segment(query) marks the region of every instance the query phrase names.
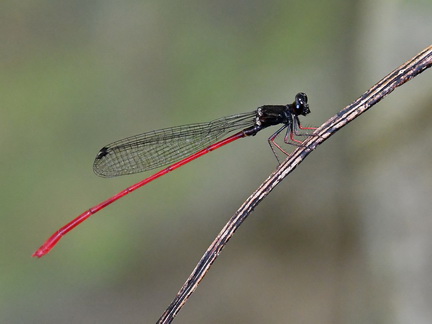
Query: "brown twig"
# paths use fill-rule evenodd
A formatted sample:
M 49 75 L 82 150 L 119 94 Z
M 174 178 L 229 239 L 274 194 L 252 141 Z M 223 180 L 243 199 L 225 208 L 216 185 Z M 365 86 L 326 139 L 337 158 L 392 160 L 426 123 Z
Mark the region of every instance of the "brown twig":
M 227 223 L 207 250 L 197 265 L 192 273 L 157 323 L 171 323 L 174 318 L 191 295 L 195 290 L 211 266 L 234 233 L 253 210 L 261 201 L 319 145 L 347 124 L 359 116 L 381 100 L 395 89 L 419 74 L 432 65 L 432 46 L 429 46 L 413 58 L 389 74 L 376 84 L 350 105 L 346 107 L 326 122 L 314 132 L 315 136 L 311 136 L 305 141 L 303 146 L 295 150 L 260 186 L 243 204 Z

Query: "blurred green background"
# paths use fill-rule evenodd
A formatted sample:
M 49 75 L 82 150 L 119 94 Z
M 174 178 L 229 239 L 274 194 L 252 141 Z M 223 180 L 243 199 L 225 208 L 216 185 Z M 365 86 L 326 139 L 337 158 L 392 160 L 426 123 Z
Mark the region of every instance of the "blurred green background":
M 432 31 L 432 2 L 428 0 L 400 1 L 383 0 L 281 1 L 3 1 L 0 5 L 0 60 L 1 230 L 0 323 L 154 323 L 167 307 L 211 241 L 238 207 L 277 166 L 266 140 L 275 129 L 266 130 L 255 137 L 241 140 L 198 160 L 145 187 L 99 213 L 64 238 L 47 257 L 36 259 L 29 257 L 54 231 L 88 208 L 147 176 L 143 174 L 110 179 L 99 178 L 92 173 L 93 158 L 103 145 L 128 136 L 158 128 L 203 121 L 252 110 L 263 104 L 288 104 L 300 90 L 308 94 L 312 113 L 302 121 L 310 125 L 320 125 L 384 76 L 430 44 Z M 427 71 L 392 94 L 309 156 L 255 211 L 235 235 L 177 318 L 175 323 L 432 323 L 432 166 L 432 71 Z

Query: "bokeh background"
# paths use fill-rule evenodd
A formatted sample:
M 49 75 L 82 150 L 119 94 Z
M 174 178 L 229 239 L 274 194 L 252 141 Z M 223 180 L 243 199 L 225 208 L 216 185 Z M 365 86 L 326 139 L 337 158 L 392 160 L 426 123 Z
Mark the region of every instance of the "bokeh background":
M 0 114 L 1 176 L 0 323 L 154 323 L 167 307 L 211 241 L 238 207 L 277 166 L 266 140 L 274 129 L 229 145 L 170 174 L 110 206 L 65 237 L 48 256 L 37 260 L 30 255 L 58 228 L 88 208 L 148 175 L 142 174 L 110 179 L 99 178 L 92 173 L 92 160 L 103 145 L 128 136 L 158 128 L 210 120 L 227 115 L 253 110 L 260 105 L 290 103 L 298 91 L 308 92 L 312 113 L 303 121 L 310 125 L 320 125 L 384 76 L 430 44 L 432 31 L 432 2 L 428 0 L 232 1 L 2 1 L 0 5 Z M 181 323 L 432 323 L 432 71 L 427 71 L 399 89 L 315 151 L 254 212 L 235 235 L 174 322 Z

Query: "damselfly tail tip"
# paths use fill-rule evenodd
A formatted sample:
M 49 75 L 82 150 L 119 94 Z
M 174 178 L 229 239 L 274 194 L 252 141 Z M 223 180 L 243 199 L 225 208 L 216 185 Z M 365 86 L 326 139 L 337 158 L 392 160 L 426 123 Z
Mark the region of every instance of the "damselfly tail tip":
M 33 257 L 41 258 L 41 257 L 45 255 L 45 252 L 43 251 L 40 250 L 42 249 L 39 249 L 33 253 L 32 256 Z
M 56 232 L 37 250 L 32 254 L 32 257 L 36 257 L 40 258 L 49 253 L 53 247 L 57 244 L 60 239 L 61 239 L 62 235 L 60 232 Z
M 35 251 L 32 255 L 32 257 L 35 257 L 40 258 L 47 254 L 51 250 L 53 246 L 51 245 L 49 241 L 48 241 L 45 243 Z

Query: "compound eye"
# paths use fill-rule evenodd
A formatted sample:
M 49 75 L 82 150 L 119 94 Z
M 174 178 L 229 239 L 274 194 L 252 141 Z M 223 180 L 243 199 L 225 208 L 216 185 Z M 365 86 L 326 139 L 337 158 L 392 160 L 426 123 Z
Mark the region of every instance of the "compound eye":
M 301 109 L 305 106 L 307 106 L 308 99 L 306 94 L 304 93 L 298 93 L 296 96 L 295 101 L 296 99 L 296 109 L 299 110 L 303 110 Z
M 297 116 L 300 115 L 306 116 L 306 115 L 310 113 L 307 95 L 304 93 L 298 93 L 295 98 L 295 112 L 294 112 Z

